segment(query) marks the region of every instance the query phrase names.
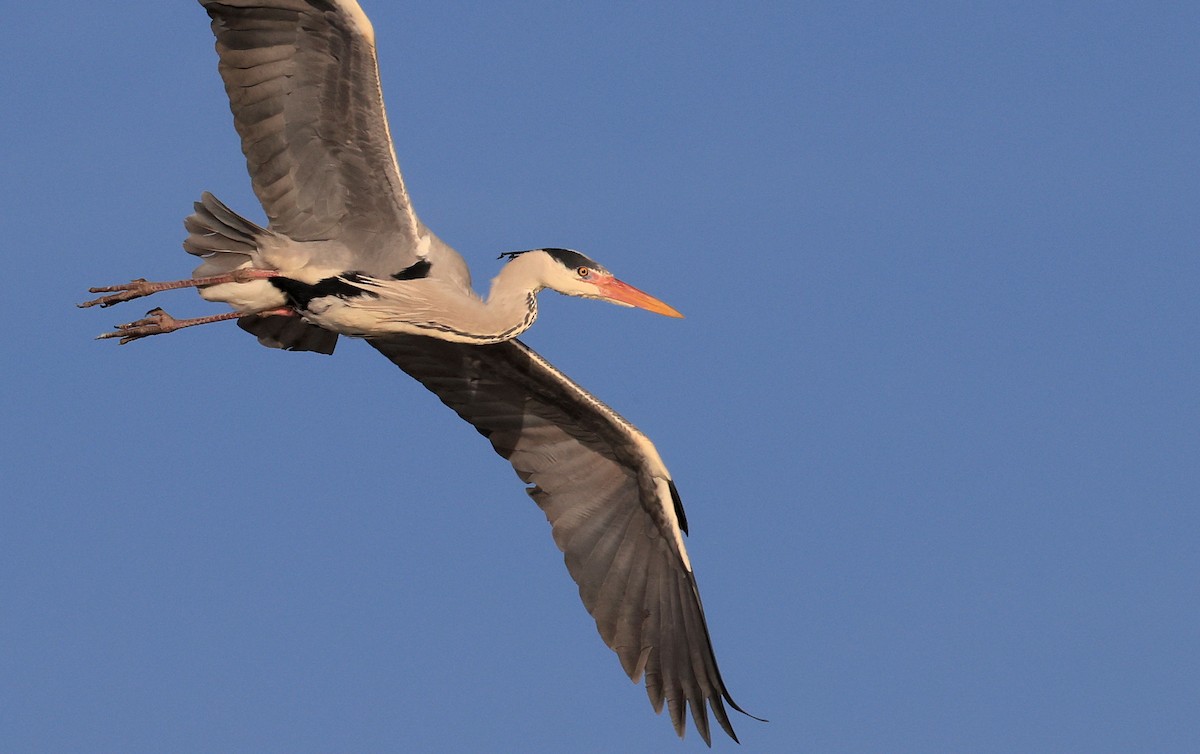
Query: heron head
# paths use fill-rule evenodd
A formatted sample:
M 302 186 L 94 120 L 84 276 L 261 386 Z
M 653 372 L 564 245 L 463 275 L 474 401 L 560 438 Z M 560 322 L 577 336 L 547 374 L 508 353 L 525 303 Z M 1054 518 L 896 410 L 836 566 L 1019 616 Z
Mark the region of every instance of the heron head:
M 681 318 L 682 314 L 664 302 L 618 279 L 599 263 L 574 250 L 555 248 L 546 248 L 522 252 L 513 252 L 503 255 L 514 259 L 518 255 L 537 255 L 545 258 L 541 283 L 545 287 L 566 295 L 604 300 L 619 305 L 639 308 L 667 316 Z

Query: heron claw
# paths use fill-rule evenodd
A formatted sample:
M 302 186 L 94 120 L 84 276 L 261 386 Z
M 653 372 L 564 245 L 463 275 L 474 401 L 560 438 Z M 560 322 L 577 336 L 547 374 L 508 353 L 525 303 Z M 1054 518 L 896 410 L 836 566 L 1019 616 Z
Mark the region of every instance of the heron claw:
M 120 338 L 119 344 L 123 345 L 138 339 L 152 335 L 167 333 L 180 328 L 180 322 L 160 308 L 156 308 L 147 312 L 147 317 L 133 322 L 116 325 L 114 331 L 99 335 L 96 339 L 103 339 Z
M 125 284 L 110 286 L 89 288 L 89 293 L 103 293 L 116 292 L 111 295 L 104 296 L 78 304 L 79 309 L 95 306 L 106 308 L 122 302 L 149 295 L 159 289 L 144 278 L 139 278 Z

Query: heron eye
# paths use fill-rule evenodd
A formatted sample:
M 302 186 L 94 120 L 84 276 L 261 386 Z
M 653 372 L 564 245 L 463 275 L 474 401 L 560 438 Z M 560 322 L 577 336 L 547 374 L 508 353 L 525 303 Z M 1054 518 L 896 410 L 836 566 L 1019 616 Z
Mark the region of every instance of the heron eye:
M 590 269 L 585 266 L 582 266 L 577 269 L 577 274 L 582 278 L 587 278 L 590 274 Z

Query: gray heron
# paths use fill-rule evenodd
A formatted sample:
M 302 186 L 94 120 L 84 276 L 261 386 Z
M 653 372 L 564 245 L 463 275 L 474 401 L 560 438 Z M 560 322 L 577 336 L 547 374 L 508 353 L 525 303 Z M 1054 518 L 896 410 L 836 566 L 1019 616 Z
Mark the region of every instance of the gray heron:
M 105 307 L 166 290 L 191 287 L 207 300 L 229 304 L 233 312 L 176 321 L 159 308 L 100 337 L 129 341 L 230 318 L 270 347 L 331 353 L 339 334 L 362 338 L 475 427 L 512 466 L 550 522 L 555 541 L 604 642 L 616 653 L 626 674 L 637 684 L 642 678 L 656 713 L 666 705 L 677 735 L 683 737 L 687 709 L 705 743 L 711 743 L 706 706 L 729 736 L 737 740 L 724 705 L 747 714 L 733 701 L 719 673 L 684 540 L 688 525 L 676 486 L 653 444 L 640 431 L 515 338 L 537 318 L 537 293 L 544 288 L 679 317 L 674 308 L 616 279 L 607 269 L 577 251 L 552 248 L 509 253 L 485 300 L 474 293 L 465 261 L 416 217 L 402 179 L 384 111 L 372 25 L 355 0 L 199 0 L 211 18 L 219 64 L 255 192 L 269 220 L 267 227 L 248 221 L 206 192 L 185 221 L 185 250 L 203 259 L 189 279 L 158 283 L 143 280 L 90 290 L 105 295 L 80 305 Z

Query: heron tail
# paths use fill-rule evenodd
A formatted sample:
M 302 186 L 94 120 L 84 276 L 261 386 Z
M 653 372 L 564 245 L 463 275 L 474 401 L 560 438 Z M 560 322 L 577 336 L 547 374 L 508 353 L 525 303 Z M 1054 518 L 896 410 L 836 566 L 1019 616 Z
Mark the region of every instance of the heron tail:
M 217 276 L 229 273 L 249 262 L 256 262 L 257 253 L 263 241 L 273 235 L 272 231 L 240 216 L 208 192 L 203 192 L 200 201 L 194 204 L 194 212 L 183 221 L 188 234 L 182 245 L 186 251 L 205 260 L 192 274 L 197 277 Z M 337 334 L 308 323 L 298 317 L 251 314 L 240 318 L 237 323 L 242 329 L 255 335 L 261 344 L 275 348 L 331 354 L 336 344 Z
M 182 245 L 191 254 L 205 258 L 206 274 L 222 274 L 244 263 L 258 251 L 261 239 L 271 235 L 270 231 L 240 216 L 208 192 L 204 192 L 199 202 L 194 203 L 194 213 L 183 221 L 188 234 Z

